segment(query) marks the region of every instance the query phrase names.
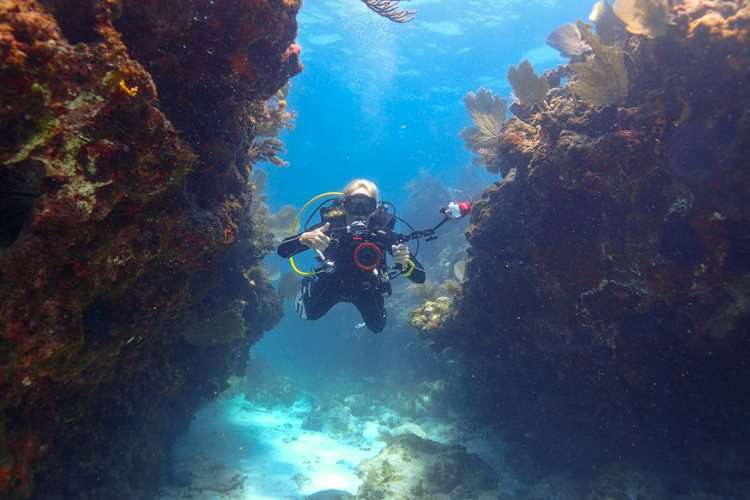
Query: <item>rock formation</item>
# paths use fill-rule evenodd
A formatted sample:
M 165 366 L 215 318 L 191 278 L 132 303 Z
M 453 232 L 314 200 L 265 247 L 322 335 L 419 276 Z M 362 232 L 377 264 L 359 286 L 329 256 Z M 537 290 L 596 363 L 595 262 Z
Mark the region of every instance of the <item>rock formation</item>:
M 488 189 L 473 209 L 468 236 L 471 247 L 464 286 L 448 319 L 421 323 L 421 334 L 439 349 L 452 347 L 466 354 L 478 403 L 514 443 L 517 457 L 529 456 L 552 470 L 576 465 L 599 466 L 614 457 L 636 457 L 641 463 L 675 468 L 718 483 L 727 478 L 748 477 L 750 432 L 744 423 L 750 415 L 750 172 L 750 102 L 746 87 L 750 77 L 750 13 L 745 2 L 680 2 L 663 36 L 652 38 L 633 34 L 624 45 L 606 49 L 624 52 L 629 86 L 621 104 L 594 106 L 574 94 L 576 77 L 565 65 L 547 74 L 550 84 L 544 111 L 514 103 L 514 117 L 504 123 L 492 151 L 481 155 L 490 170 L 500 170 L 504 179 Z M 559 84 L 567 76 L 574 87 Z
M 254 112 L 301 69 L 295 40 L 297 0 L 180 0 L 168 2 L 104 0 L 1 0 L 0 5 L 0 122 L 2 126 L 0 181 L 0 408 L 0 496 L 102 498 L 114 492 L 124 498 L 148 496 L 160 483 L 164 458 L 175 435 L 186 429 L 193 411 L 224 388 L 229 374 L 242 372 L 251 345 L 280 318 L 280 303 L 259 263 L 273 241 L 257 218 L 248 150 L 254 135 Z M 231 334 L 212 335 L 218 323 L 232 324 Z

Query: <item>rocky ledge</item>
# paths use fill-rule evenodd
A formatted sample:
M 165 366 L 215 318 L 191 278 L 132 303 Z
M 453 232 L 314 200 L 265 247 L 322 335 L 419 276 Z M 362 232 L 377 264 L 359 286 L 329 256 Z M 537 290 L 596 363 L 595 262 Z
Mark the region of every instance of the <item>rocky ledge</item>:
M 259 220 L 251 172 L 256 124 L 269 116 L 267 102 L 301 68 L 295 39 L 297 0 L 181 0 L 170 2 L 103 0 L 1 0 L 0 5 L 0 121 L 3 132 L 0 142 L 0 437 L 0 496 L 103 498 L 112 495 L 134 498 L 150 495 L 160 484 L 165 454 L 177 434 L 186 428 L 195 409 L 223 389 L 230 374 L 243 371 L 250 346 L 281 317 L 280 303 L 259 263 L 273 242 Z
M 527 457 L 551 470 L 598 467 L 619 456 L 713 480 L 712 492 L 726 491 L 724 482 L 748 476 L 750 432 L 744 423 L 750 414 L 750 172 L 750 102 L 746 88 L 750 78 L 750 12 L 745 2 L 680 2 L 636 36 L 625 32 L 605 45 L 606 23 L 593 35 L 586 25 L 567 29 L 581 37 L 573 62 L 537 78 L 524 64 L 510 73 L 517 100 L 511 107 L 514 115 L 490 135 L 478 145 L 478 128 L 463 134 L 483 163 L 504 177 L 474 207 L 467 235 L 471 246 L 465 284 L 449 310 L 428 304 L 414 314 L 415 324 L 436 349 L 454 348 L 467 355 L 474 394 L 486 415 L 505 430 L 519 458 Z M 504 111 L 502 102 L 480 90 L 466 102 L 475 112 L 483 101 L 485 112 Z M 525 71 L 526 86 L 516 78 Z

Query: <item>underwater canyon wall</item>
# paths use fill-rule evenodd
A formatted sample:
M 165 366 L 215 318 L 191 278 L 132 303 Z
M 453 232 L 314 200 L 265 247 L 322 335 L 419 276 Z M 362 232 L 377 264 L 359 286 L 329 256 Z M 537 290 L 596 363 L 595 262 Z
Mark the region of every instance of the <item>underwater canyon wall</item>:
M 471 245 L 466 282 L 449 311 L 436 303 L 413 314 L 421 334 L 438 349 L 453 348 L 465 354 L 471 369 L 474 397 L 514 445 L 512 453 L 556 471 L 575 464 L 592 472 L 610 460 L 635 459 L 663 470 L 671 468 L 720 482 L 750 477 L 750 366 L 750 93 L 750 8 L 745 1 L 677 1 L 658 34 L 627 35 L 620 46 L 602 47 L 598 38 L 588 38 L 595 54 L 545 74 L 549 88 L 541 103 L 516 102 L 494 141 L 477 150 L 488 167 L 503 174 L 503 181 L 487 189 L 475 206 L 467 235 Z M 627 72 L 617 76 L 625 87 L 613 90 L 613 104 L 590 105 L 581 90 L 587 65 L 619 58 Z M 715 483 L 713 492 L 738 493 Z M 600 77 L 599 87 L 612 80 Z
M 278 149 L 254 142 L 261 126 L 282 112 L 267 101 L 302 69 L 295 40 L 298 0 L 130 0 L 0 0 L 0 159 L 0 497 L 68 497 L 85 498 L 150 496 L 160 484 L 166 452 L 200 405 L 222 391 L 230 374 L 243 371 L 250 346 L 281 317 L 281 305 L 259 262 L 273 247 L 271 235 L 254 213 L 260 211 L 252 177 L 252 162 L 259 157 L 272 158 Z

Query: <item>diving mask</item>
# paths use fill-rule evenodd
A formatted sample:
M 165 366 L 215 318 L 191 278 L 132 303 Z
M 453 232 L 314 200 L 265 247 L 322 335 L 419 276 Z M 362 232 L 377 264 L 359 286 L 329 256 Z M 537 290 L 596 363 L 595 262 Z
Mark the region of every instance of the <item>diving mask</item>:
M 344 208 L 350 215 L 357 216 L 365 216 L 369 215 L 375 211 L 377 207 L 377 203 L 376 199 L 365 194 L 357 194 L 349 195 L 343 199 L 343 204 Z

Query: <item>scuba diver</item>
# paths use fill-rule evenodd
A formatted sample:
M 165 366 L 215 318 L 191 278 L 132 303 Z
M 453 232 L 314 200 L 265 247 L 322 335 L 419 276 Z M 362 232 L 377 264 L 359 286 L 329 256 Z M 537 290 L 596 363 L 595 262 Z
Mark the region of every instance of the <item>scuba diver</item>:
M 333 200 L 329 207 L 323 201 L 308 219 L 308 224 L 317 211 L 321 213 L 321 222 L 301 232 L 282 241 L 277 250 L 279 256 L 289 259 L 295 271 L 304 275 L 294 306 L 300 318 L 314 320 L 320 318 L 339 302 L 351 302 L 359 311 L 367 327 L 376 334 L 385 328 L 387 315 L 383 295 L 391 295 L 391 280 L 400 275 L 417 284 L 425 283 L 425 270 L 404 243 L 424 237 L 428 240 L 435 239 L 434 231 L 447 221 L 461 218 L 468 214 L 471 206 L 469 202 L 452 203 L 441 211 L 445 218 L 433 228 L 402 235 L 394 231 L 396 220 L 407 223 L 396 216 L 394 206 L 388 202 L 378 203 L 378 189 L 373 182 L 363 179 L 356 179 L 347 184 L 342 193 L 327 193 L 314 198 L 299 212 L 295 226 L 305 208 L 318 198 L 333 194 L 342 196 Z M 316 252 L 321 265 L 309 273 L 303 273 L 296 268 L 292 257 L 310 248 Z M 393 268 L 388 267 L 385 256 L 389 252 L 393 258 Z
M 321 209 L 321 222 L 308 230 L 281 241 L 277 251 L 279 256 L 288 258 L 308 249 L 315 250 L 324 265 L 302 280 L 300 291 L 295 301 L 296 312 L 304 319 L 319 319 L 339 302 L 350 302 L 358 309 L 367 327 L 375 333 L 381 332 L 385 326 L 387 314 L 384 303 L 384 295 L 391 295 L 390 273 L 384 258 L 386 252 L 392 253 L 395 270 L 415 283 L 424 283 L 426 276 L 423 268 L 394 231 L 396 216 L 388 212 L 386 205 L 378 203 L 378 190 L 375 184 L 368 180 L 358 179 L 349 183 L 342 192 L 343 196 L 327 209 Z

